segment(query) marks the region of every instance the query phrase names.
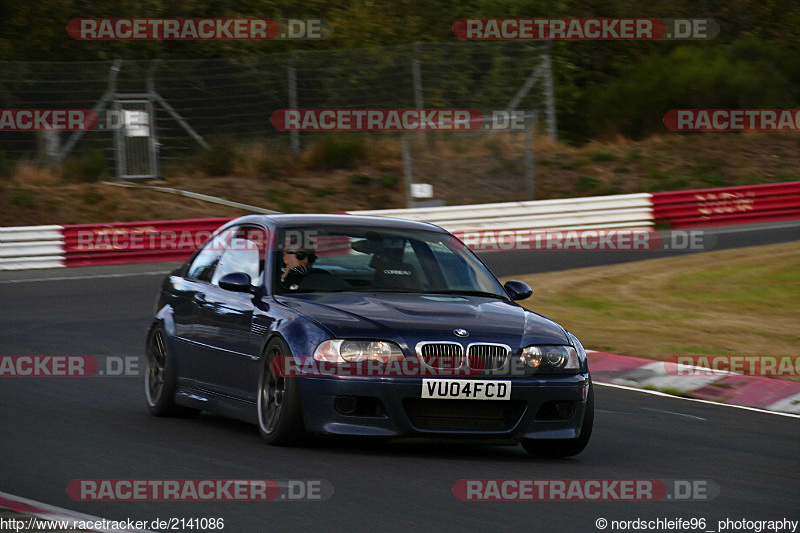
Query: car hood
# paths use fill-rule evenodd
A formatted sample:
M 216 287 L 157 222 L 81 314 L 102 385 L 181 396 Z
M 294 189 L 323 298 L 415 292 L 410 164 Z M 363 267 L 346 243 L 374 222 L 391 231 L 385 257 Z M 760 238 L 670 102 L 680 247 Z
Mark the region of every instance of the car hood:
M 335 338 L 371 338 L 393 340 L 412 349 L 419 341 L 442 340 L 472 342 L 495 342 L 509 345 L 514 350 L 527 344 L 570 344 L 563 328 L 554 322 L 527 310 L 514 303 L 488 297 L 423 294 L 388 293 L 310 293 L 275 298 L 281 303 L 290 307 L 328 329 Z M 464 339 L 455 335 L 454 329 L 465 329 L 470 334 Z

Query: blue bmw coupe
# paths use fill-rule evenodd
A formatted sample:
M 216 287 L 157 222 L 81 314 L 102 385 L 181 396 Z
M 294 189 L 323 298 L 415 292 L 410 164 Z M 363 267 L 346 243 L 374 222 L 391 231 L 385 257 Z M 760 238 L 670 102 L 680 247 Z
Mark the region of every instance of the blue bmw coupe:
M 522 445 L 532 456 L 563 457 L 581 453 L 590 439 L 594 415 L 594 398 L 585 350 L 577 338 L 556 323 L 514 303 L 531 295 L 531 288 L 518 280 L 501 284 L 475 254 L 444 229 L 430 224 L 388 218 L 341 215 L 256 215 L 239 218 L 221 227 L 187 262 L 167 276 L 160 288 L 146 345 L 145 396 L 150 411 L 157 416 L 192 416 L 204 410 L 257 424 L 263 438 L 272 445 L 293 445 L 320 434 L 392 438 L 401 437 L 476 438 Z

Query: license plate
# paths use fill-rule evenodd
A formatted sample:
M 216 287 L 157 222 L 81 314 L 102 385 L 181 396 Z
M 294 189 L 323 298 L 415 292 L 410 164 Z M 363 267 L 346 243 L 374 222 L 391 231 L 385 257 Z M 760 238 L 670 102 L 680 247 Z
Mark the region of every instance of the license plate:
M 511 391 L 511 381 L 503 381 L 471 380 L 448 379 L 423 379 L 421 398 L 438 399 L 460 399 L 483 400 L 509 400 Z

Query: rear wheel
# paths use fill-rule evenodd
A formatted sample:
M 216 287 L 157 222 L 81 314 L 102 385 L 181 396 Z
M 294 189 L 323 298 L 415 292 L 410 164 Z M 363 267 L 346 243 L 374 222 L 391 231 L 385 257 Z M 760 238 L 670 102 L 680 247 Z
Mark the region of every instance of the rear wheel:
M 154 416 L 175 417 L 195 416 L 199 414 L 199 410 L 175 404 L 176 378 L 172 360 L 167 351 L 165 333 L 160 325 L 155 325 L 149 333 L 146 349 L 146 369 L 144 382 L 146 399 L 149 410 Z
M 272 363 L 276 358 L 292 356 L 288 345 L 281 339 L 277 338 L 270 341 L 265 350 L 259 384 L 257 407 L 260 434 L 268 444 L 282 446 L 291 446 L 300 444 L 305 440 L 306 434 L 301 411 L 297 378 L 276 373 Z
M 594 409 L 594 403 L 593 386 L 590 380 L 585 410 L 584 418 L 579 437 L 575 439 L 523 439 L 522 444 L 527 453 L 535 457 L 544 457 L 553 458 L 568 457 L 576 455 L 582 452 L 588 444 L 593 429 Z

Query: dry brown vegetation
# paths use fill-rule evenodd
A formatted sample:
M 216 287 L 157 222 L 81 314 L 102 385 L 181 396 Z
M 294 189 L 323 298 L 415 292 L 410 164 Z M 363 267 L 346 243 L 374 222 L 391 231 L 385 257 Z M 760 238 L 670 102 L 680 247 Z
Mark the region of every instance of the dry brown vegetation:
M 768 133 L 667 134 L 636 142 L 625 139 L 591 143 L 580 148 L 549 141 L 544 135 L 535 141 L 536 199 L 543 199 L 800 180 L 800 136 L 796 133 Z M 344 168 L 329 170 L 323 141 L 311 142 L 296 162 L 284 147 L 262 142 L 236 147 L 223 176 L 213 176 L 199 159 L 167 171 L 166 178 L 152 184 L 198 192 L 282 212 L 328 212 L 405 207 L 400 141 L 396 137 L 375 135 L 367 137 L 350 137 L 357 145 L 346 147 Z M 151 191 L 113 187 L 97 181 L 83 182 L 62 172 L 43 169 L 25 162 L 17 164 L 10 177 L 0 178 L 0 225 L 59 224 L 187 218 L 240 215 L 246 211 Z M 430 135 L 413 143 L 415 181 L 434 184 L 435 197 L 450 205 L 528 200 L 524 175 L 523 134 L 495 133 L 474 136 Z M 204 158 L 213 161 L 213 151 Z

